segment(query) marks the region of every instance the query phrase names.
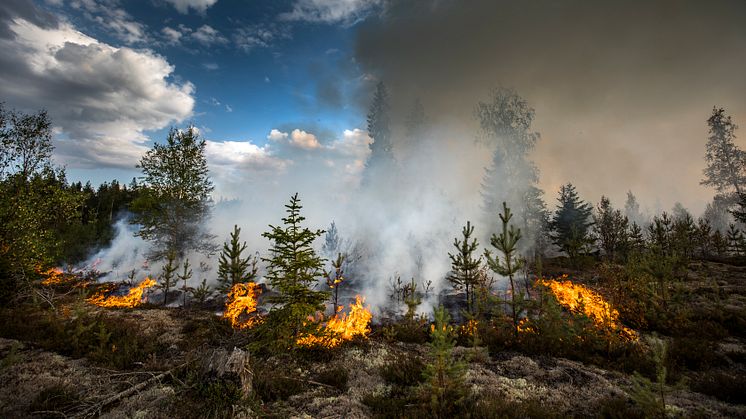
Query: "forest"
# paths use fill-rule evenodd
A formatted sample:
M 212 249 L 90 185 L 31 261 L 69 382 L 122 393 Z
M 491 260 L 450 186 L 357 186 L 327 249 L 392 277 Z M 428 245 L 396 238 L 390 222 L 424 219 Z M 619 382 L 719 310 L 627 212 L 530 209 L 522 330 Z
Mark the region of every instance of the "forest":
M 43 109 L 31 114 L 0 106 L 0 319 L 0 411 L 4 417 L 492 417 L 741 417 L 745 415 L 746 349 L 746 153 L 736 145 L 737 123 L 719 106 L 701 118 L 710 134 L 701 141 L 705 168 L 701 180 L 715 195 L 702 215 L 696 218 L 680 203 L 669 211 L 646 214 L 631 190 L 623 207 L 615 208 L 608 197 L 591 202 L 567 182 L 546 203 L 530 153 L 542 136 L 533 130 L 534 108 L 513 89 L 497 88 L 473 110 L 483 138 L 492 146 L 492 160 L 480 183 L 482 218 L 457 220 L 464 227 L 446 233 L 451 247 L 436 257 L 449 267 L 446 274 L 433 280 L 420 256 L 408 255 L 419 269 L 393 271 L 371 283 L 372 268 L 386 242 L 371 231 L 367 241 L 346 235 L 334 221 L 306 219 L 300 193 L 273 204 L 277 220 L 249 243 L 264 241 L 268 248 L 250 248 L 238 222 L 227 237 L 217 237 L 208 226 L 218 208 L 202 137 L 195 127 L 172 128 L 163 142 L 156 142 L 139 160 L 141 175 L 125 185 L 117 180 L 97 184 L 68 181 L 65 169 L 53 162 L 52 120 Z M 388 88 L 379 82 L 366 115 L 371 148 L 356 194 L 370 195 L 397 188 L 398 174 L 407 160 L 396 154 L 393 137 L 400 134 L 426 143 L 428 123 L 422 103 L 416 101 L 407 120 L 406 135 L 393 130 Z M 126 223 L 148 247 L 144 266 L 121 266 L 115 278 L 99 269 L 100 257 L 117 237 L 117 224 Z M 375 290 L 384 297 L 366 299 Z

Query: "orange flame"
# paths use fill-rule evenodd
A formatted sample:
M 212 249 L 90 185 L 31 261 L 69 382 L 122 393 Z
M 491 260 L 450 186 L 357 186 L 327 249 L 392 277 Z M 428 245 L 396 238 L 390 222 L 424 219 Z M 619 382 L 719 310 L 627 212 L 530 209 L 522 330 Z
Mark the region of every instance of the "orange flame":
M 156 285 L 156 281 L 148 277 L 146 277 L 140 284 L 130 289 L 127 295 L 122 296 L 106 295 L 114 289 L 111 287 L 95 294 L 87 299 L 86 301 L 97 306 L 109 308 L 130 308 L 138 306 L 142 303 L 143 295 L 145 290 Z
M 338 313 L 331 317 L 323 328 L 323 332 L 322 336 L 308 335 L 303 336 L 297 339 L 296 343 L 300 346 L 307 347 L 316 347 L 331 348 L 339 346 L 342 342 L 351 340 L 357 336 L 366 337 L 370 332 L 370 322 L 372 318 L 371 312 L 363 306 L 364 298 L 358 295 L 354 304 L 350 304 L 348 313 Z
M 42 270 L 40 266 L 37 265 L 36 272 L 44 277 L 42 281 L 42 286 L 50 286 L 59 285 L 66 282 L 66 278 L 62 269 L 57 267 L 53 267 L 46 270 Z
M 242 315 L 250 315 L 256 311 L 257 307 L 257 299 L 261 291 L 260 286 L 252 282 L 234 284 L 228 294 L 228 299 L 223 317 L 229 319 L 233 327 L 239 329 L 250 328 L 258 322 L 258 317 L 252 317 L 241 319 Z
M 579 284 L 575 284 L 567 279 L 567 275 L 563 275 L 559 280 L 539 280 L 539 283 L 549 288 L 555 296 L 560 304 L 575 313 L 582 313 L 589 317 L 597 327 L 611 329 L 619 330 L 622 335 L 629 338 L 634 338 L 636 335 L 634 331 L 623 326 L 619 320 L 619 312 L 615 309 L 599 294 Z

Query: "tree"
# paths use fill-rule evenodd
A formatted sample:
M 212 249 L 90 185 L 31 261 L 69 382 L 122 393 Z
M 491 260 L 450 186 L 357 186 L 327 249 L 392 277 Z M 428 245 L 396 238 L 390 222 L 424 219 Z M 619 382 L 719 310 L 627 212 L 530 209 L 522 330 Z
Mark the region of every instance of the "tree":
M 447 277 L 455 289 L 459 289 L 464 288 L 465 292 L 467 310 L 470 314 L 474 315 L 475 295 L 475 288 L 478 284 L 480 277 L 481 263 L 482 257 L 475 257 L 475 252 L 478 248 L 479 244 L 476 238 L 472 238 L 474 228 L 468 220 L 462 231 L 463 240 L 455 238 L 453 244 L 457 250 L 456 254 L 448 253 L 451 263 L 451 271 Z
M 645 244 L 645 239 L 641 227 L 637 223 L 633 222 L 629 227 L 628 238 L 627 251 L 633 253 L 641 253 L 644 248 Z
M 700 217 L 697 222 L 696 237 L 696 243 L 699 254 L 702 258 L 708 258 L 712 251 L 713 239 L 712 228 L 708 220 L 704 217 Z
M 526 242 L 529 246 L 535 246 L 546 220 L 546 209 L 542 198 L 543 192 L 535 185 L 538 181 L 538 168 L 529 160 L 528 155 L 540 138 L 540 133 L 531 130 L 536 111 L 513 89 L 499 88 L 492 92 L 490 101 L 477 103 L 475 114 L 480 126 L 484 143 L 494 148 L 491 166 L 486 171 L 482 185 L 485 217 L 489 225 L 494 214 L 500 212 L 503 200 L 516 211 L 517 220 L 528 236 Z
M 735 224 L 730 224 L 729 227 L 726 238 L 728 246 L 728 250 L 730 254 L 737 256 L 741 254 L 744 247 L 744 241 L 745 241 L 743 233 L 737 228 Z
M 624 214 L 630 222 L 636 223 L 640 225 L 644 223 L 643 216 L 640 210 L 640 206 L 634 194 L 630 191 L 628 191 L 626 197 Z
M 334 221 L 332 221 L 328 229 L 325 234 L 324 239 L 324 243 L 322 247 L 322 251 L 324 255 L 331 258 L 332 257 L 339 253 L 342 245 L 338 230 Z
M 44 110 L 34 114 L 25 114 L 6 110 L 0 103 L 0 301 L 4 302 L 13 297 L 28 278 L 32 278 L 36 267 L 61 263 L 67 249 L 71 245 L 65 232 L 80 222 L 84 193 L 68 185 L 64 169 L 56 168 L 51 159 L 51 122 Z
M 423 104 L 418 97 L 413 103 L 412 107 L 405 121 L 406 135 L 410 140 L 416 142 L 420 140 L 427 120 Z
M 2 147 L 0 154 L 0 179 L 4 179 L 8 173 L 16 173 L 23 182 L 28 182 L 32 174 L 40 172 L 45 168 L 51 168 L 51 156 L 54 148 L 51 142 L 51 121 L 46 111 L 42 110 L 36 113 L 29 114 L 12 111 L 6 111 L 0 102 L 0 143 Z
M 179 279 L 183 282 L 182 287 L 182 293 L 183 299 L 182 306 L 186 308 L 187 302 L 187 295 L 190 291 L 190 287 L 188 287 L 188 282 L 191 278 L 193 273 L 189 263 L 189 259 L 185 259 L 183 266 L 183 270 L 182 273 L 177 275 Z
M 176 262 L 176 256 L 174 252 L 170 252 L 166 257 L 166 263 L 163 265 L 161 273 L 159 276 L 159 283 L 157 287 L 163 290 L 163 294 L 164 296 L 162 304 L 164 307 L 167 303 L 167 301 L 170 290 L 177 285 L 178 275 L 175 273 L 178 269 L 178 265 Z
M 339 291 L 341 284 L 345 281 L 344 272 L 345 255 L 338 253 L 336 259 L 333 260 L 332 265 L 333 272 L 327 271 L 324 272 L 327 286 L 330 288 L 332 297 L 333 310 L 332 314 L 336 314 L 343 307 L 339 305 Z
M 434 323 L 431 327 L 429 348 L 430 352 L 430 361 L 426 366 L 424 373 L 425 380 L 425 389 L 429 398 L 431 410 L 433 417 L 441 418 L 454 417 L 454 411 L 466 396 L 467 389 L 464 383 L 464 378 L 466 367 L 465 363 L 455 361 L 452 353 L 455 343 L 453 327 L 449 324 L 450 318 L 448 313 L 442 305 L 434 309 Z
M 726 115 L 723 108 L 713 107 L 712 115 L 708 118 L 707 122 L 709 129 L 705 158 L 707 166 L 704 170 L 704 177 L 700 184 L 714 187 L 719 194 L 726 196 L 732 196 L 734 191 L 739 197 L 742 193 L 743 184 L 746 179 L 746 155 L 734 142 L 737 126 L 732 120 L 731 116 Z
M 369 183 L 374 176 L 378 174 L 387 174 L 393 165 L 394 161 L 393 148 L 393 144 L 391 136 L 390 117 L 389 113 L 390 109 L 388 91 L 384 83 L 381 80 L 377 85 L 367 118 L 367 125 L 368 133 L 372 140 L 369 146 L 371 153 L 366 163 L 366 169 L 364 182 Z
M 230 234 L 230 241 L 224 243 L 222 252 L 219 258 L 218 273 L 218 291 L 221 293 L 227 293 L 235 284 L 240 283 L 250 282 L 255 280 L 258 270 L 256 257 L 242 257 L 242 253 L 246 250 L 247 245 L 246 242 L 241 243 L 239 238 L 241 229 L 235 224 L 234 229 Z
M 518 335 L 518 317 L 520 313 L 519 306 L 521 300 L 516 294 L 516 288 L 514 278 L 515 274 L 521 270 L 526 261 L 517 255 L 517 245 L 521 238 L 521 230 L 516 228 L 510 222 L 512 214 L 506 203 L 503 203 L 503 212 L 499 215 L 502 225 L 502 230 L 499 235 L 492 234 L 490 240 L 490 244 L 502 254 L 502 263 L 497 255 L 494 258 L 489 250 L 485 250 L 485 258 L 489 267 L 496 273 L 509 279 L 511 290 L 511 303 L 513 327 L 516 339 Z
M 572 184 L 569 183 L 561 187 L 559 195 L 557 208 L 550 223 L 550 227 L 553 233 L 551 237 L 554 243 L 563 251 L 568 254 L 571 260 L 576 260 L 579 255 L 581 250 L 587 246 L 590 242 L 589 229 L 592 224 L 591 219 L 592 207 L 587 203 L 581 200 L 575 188 Z
M 141 159 L 137 167 L 142 170 L 144 187 L 142 195 L 133 202 L 135 213 L 132 222 L 141 225 L 137 235 L 154 244 L 149 257 L 154 260 L 164 259 L 170 252 L 175 252 L 178 259 L 182 259 L 189 250 L 212 254 L 216 249 L 212 242 L 215 237 L 203 231 L 203 223 L 209 216 L 212 203 L 210 195 L 214 188 L 209 176 L 205 153 L 206 141 L 200 138 L 195 128 L 191 126 L 184 130 L 171 129 L 165 144 L 156 144 Z
M 270 300 L 275 304 L 270 312 L 270 320 L 266 325 L 276 328 L 273 332 L 283 345 L 301 332 L 309 316 L 313 316 L 316 312 L 323 311 L 324 303 L 328 296 L 328 292 L 311 289 L 323 274 L 324 259 L 316 255 L 312 245 L 317 238 L 324 234 L 324 230 L 311 230 L 300 225 L 306 219 L 299 214 L 302 207 L 297 193 L 291 197 L 289 204 L 285 205 L 287 216 L 282 218 L 283 226 L 269 226 L 271 230 L 261 235 L 271 241 L 270 257 L 261 259 L 268 264 L 266 277 L 277 294 Z
M 615 210 L 611 205 L 610 201 L 607 197 L 602 196 L 597 208 L 596 212 L 593 216 L 594 224 L 593 222 L 594 229 L 599 241 L 599 245 L 608 259 L 614 261 L 617 253 L 623 248 L 627 241 L 627 235 L 628 219 L 624 216 L 620 210 Z

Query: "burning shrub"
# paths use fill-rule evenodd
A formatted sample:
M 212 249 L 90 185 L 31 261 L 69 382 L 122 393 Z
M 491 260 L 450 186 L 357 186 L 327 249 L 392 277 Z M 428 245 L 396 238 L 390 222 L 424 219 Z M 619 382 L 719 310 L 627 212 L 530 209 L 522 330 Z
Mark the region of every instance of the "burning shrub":
M 241 329 L 250 328 L 260 321 L 258 317 L 254 316 L 257 308 L 257 300 L 261 292 L 260 286 L 252 282 L 237 283 L 232 286 L 228 294 L 228 299 L 223 317 L 230 320 L 233 327 L 237 329 Z
M 556 298 L 559 303 L 573 313 L 581 313 L 591 319 L 596 326 L 601 329 L 617 332 L 622 337 L 629 339 L 636 339 L 636 333 L 630 329 L 623 326 L 619 321 L 619 312 L 613 308 L 601 295 L 579 284 L 575 284 L 567 279 L 567 275 L 563 275 L 560 280 L 539 280 L 539 284 L 549 288 Z
M 357 337 L 366 337 L 370 332 L 370 323 L 372 316 L 371 312 L 363 306 L 364 298 L 360 296 L 356 296 L 356 303 L 350 304 L 348 313 L 338 313 L 331 317 L 323 327 L 321 331 L 318 335 L 310 334 L 303 335 L 297 339 L 296 343 L 298 346 L 311 348 L 315 347 L 332 348 L 339 346 L 342 342 L 351 340 Z
M 134 287 L 130 288 L 127 294 L 120 296 L 111 294 L 120 287 L 116 283 L 106 287 L 102 290 L 89 297 L 86 301 L 97 306 L 109 308 L 132 308 L 140 305 L 143 300 L 143 295 L 146 290 L 156 285 L 156 282 L 150 278 L 145 278 L 141 283 Z

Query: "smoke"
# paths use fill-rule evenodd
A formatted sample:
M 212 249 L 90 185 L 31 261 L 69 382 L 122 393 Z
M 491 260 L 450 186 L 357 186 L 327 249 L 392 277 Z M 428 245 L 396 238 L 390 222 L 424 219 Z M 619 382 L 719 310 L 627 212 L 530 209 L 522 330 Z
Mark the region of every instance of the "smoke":
M 610 196 L 616 207 L 622 207 L 627 189 L 635 190 L 643 207 L 652 205 L 658 197 L 665 209 L 680 201 L 695 213 L 701 213 L 714 191 L 700 186 L 707 129 L 705 121 L 714 105 L 723 106 L 738 121 L 746 121 L 746 48 L 745 2 L 732 0 L 710 2 L 690 1 L 537 1 L 487 0 L 425 2 L 392 0 L 382 15 L 365 23 L 357 36 L 355 58 L 363 72 L 386 82 L 392 93 L 395 108 L 402 108 L 419 96 L 432 120 L 471 132 L 475 122 L 472 114 L 475 104 L 497 86 L 514 87 L 536 110 L 535 128 L 543 135 L 532 157 L 541 171 L 540 185 L 552 198 L 562 183 L 573 182 L 584 199 L 597 203 L 602 195 Z

